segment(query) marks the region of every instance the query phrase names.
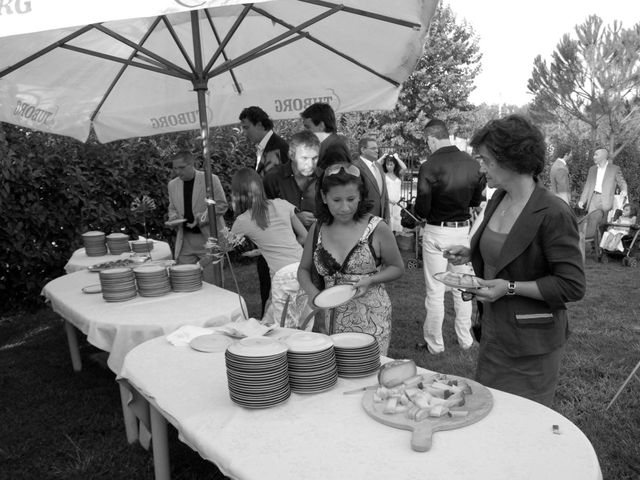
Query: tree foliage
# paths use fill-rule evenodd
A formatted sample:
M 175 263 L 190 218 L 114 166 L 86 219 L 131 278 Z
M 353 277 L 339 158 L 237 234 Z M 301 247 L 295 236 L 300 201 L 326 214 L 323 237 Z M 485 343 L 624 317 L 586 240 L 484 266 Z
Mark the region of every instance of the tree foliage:
M 640 130 L 640 61 L 638 55 L 640 48 L 640 23 L 626 30 L 618 21 L 606 27 L 600 17 L 593 15 L 575 29 L 576 39 L 565 33 L 548 63 L 540 56 L 536 57 L 528 88 L 535 96 L 530 110 L 538 121 L 560 124 L 576 133 L 576 127 L 571 125 L 571 120 L 576 119 L 588 125 L 593 149 L 597 141 L 607 146 L 613 158 L 628 145 L 636 140 Z
M 27 300 L 34 305 L 43 286 L 50 280 L 64 273 L 63 268 L 73 251 L 81 246 L 81 233 L 90 230 L 127 233 L 132 240 L 145 233 L 141 218 L 130 210 L 132 200 L 141 195 L 149 195 L 158 206 L 145 220 L 149 235 L 155 238 L 171 241 L 173 234 L 164 225 L 168 206 L 167 183 L 172 176 L 170 158 L 179 149 L 193 150 L 201 166 L 200 140 L 196 131 L 100 144 L 93 137 L 85 144 L 69 138 L 31 131 L 11 125 L 0 123 L 0 203 L 3 213 L 3 221 L 0 225 L 0 305 L 14 305 Z M 255 164 L 255 150 L 235 128 L 211 128 L 211 170 L 220 177 L 225 191 L 229 192 L 231 175 L 242 166 Z
M 423 134 L 425 124 L 433 117 L 441 118 L 451 124 L 453 134 L 459 125 L 465 123 L 465 114 L 474 108 L 467 100 L 473 88 L 473 81 L 480 69 L 481 56 L 477 39 L 471 26 L 464 22 L 458 22 L 454 13 L 449 6 L 440 3 L 432 20 L 423 53 L 414 71 L 403 84 L 398 103 L 394 110 L 386 112 L 370 112 L 346 114 L 342 116 L 341 130 L 349 136 L 357 139 L 364 134 L 373 130 L 379 131 L 381 141 L 388 144 L 413 146 L 420 150 L 426 149 L 426 144 Z

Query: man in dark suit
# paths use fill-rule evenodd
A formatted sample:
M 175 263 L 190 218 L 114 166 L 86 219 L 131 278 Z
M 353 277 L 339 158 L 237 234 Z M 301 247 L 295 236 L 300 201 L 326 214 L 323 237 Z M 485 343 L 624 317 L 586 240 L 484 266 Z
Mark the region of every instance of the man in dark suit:
M 567 165 L 572 156 L 571 147 L 566 144 L 560 144 L 555 148 L 556 160 L 552 165 L 550 171 L 550 191 L 562 199 L 568 204 L 570 204 L 571 194 L 569 171 Z
M 335 113 L 330 105 L 326 103 L 315 103 L 306 108 L 300 115 L 303 121 L 303 124 L 306 129 L 315 133 L 320 141 L 320 148 L 318 164 L 318 168 L 324 169 L 327 167 L 326 156 L 328 149 L 350 158 L 348 143 L 346 138 L 337 134 L 336 120 Z
M 586 182 L 578 204 L 580 208 L 587 208 L 588 213 L 598 209 L 603 210 L 605 220 L 608 213 L 613 207 L 616 184 L 620 189 L 622 196 L 627 196 L 627 184 L 623 177 L 620 167 L 611 163 L 608 159 L 608 151 L 603 148 L 599 148 L 594 153 L 594 161 L 595 165 L 590 168 Z
M 367 198 L 373 205 L 371 213 L 382 218 L 389 224 L 389 209 L 387 188 L 385 178 L 385 174 L 380 164 L 377 162 L 379 150 L 377 142 L 375 138 L 366 136 L 360 139 L 359 144 L 359 150 L 360 156 L 351 162 L 360 169 L 362 176 L 367 188 L 368 194 Z
M 242 129 L 249 141 L 256 145 L 256 170 L 262 177 L 270 170 L 277 165 L 283 164 L 289 161 L 288 153 L 289 147 L 286 141 L 276 134 L 273 130 L 273 122 L 266 113 L 260 107 L 254 106 L 243 109 L 239 117 Z
M 288 143 L 273 131 L 273 122 L 264 110 L 256 106 L 251 106 L 242 110 L 239 117 L 243 131 L 249 141 L 256 145 L 256 170 L 262 177 L 276 166 L 289 162 L 288 156 L 289 148 Z M 257 259 L 257 269 L 259 281 L 262 306 L 262 314 L 264 314 L 265 307 L 270 295 L 271 283 L 269 268 L 261 254 Z

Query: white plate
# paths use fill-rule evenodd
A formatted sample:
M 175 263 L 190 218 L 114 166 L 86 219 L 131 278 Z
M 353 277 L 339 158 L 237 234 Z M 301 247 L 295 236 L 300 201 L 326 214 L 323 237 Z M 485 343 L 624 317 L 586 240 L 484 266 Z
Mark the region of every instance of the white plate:
M 367 333 L 351 332 L 346 332 L 342 333 L 334 334 L 330 337 L 333 341 L 335 348 L 352 349 L 360 348 L 368 346 L 375 342 L 375 337 Z
M 101 293 L 101 285 L 99 284 L 93 284 L 95 285 L 90 285 L 82 288 L 82 292 L 88 294 L 94 294 Z
M 289 352 L 316 352 L 325 350 L 333 345 L 333 342 L 329 336 L 323 334 L 311 332 L 298 332 L 287 338 L 284 342 L 289 348 Z
M 192 349 L 202 352 L 224 352 L 228 346 L 234 342 L 232 339 L 224 335 L 218 334 L 208 334 L 206 335 L 198 336 L 191 340 L 190 345 Z
M 333 308 L 341 305 L 352 299 L 356 294 L 357 290 L 351 285 L 336 285 L 320 292 L 313 300 L 314 305 L 319 308 Z
M 233 344 L 228 347 L 228 351 L 235 355 L 247 357 L 261 357 L 282 354 L 286 353 L 288 347 L 284 344 L 274 339 L 266 337 L 250 337 L 241 339 L 239 342 Z
M 181 272 L 185 271 L 188 272 L 192 272 L 197 271 L 198 273 L 201 269 L 201 268 L 199 264 L 182 264 L 178 265 L 173 265 L 170 267 L 170 271 L 173 272 Z
M 175 220 L 170 220 L 165 222 L 165 225 L 172 226 L 178 225 L 186 222 L 188 220 L 184 219 L 173 219 Z
M 463 289 L 468 288 L 479 288 L 480 286 L 477 281 L 479 278 L 469 274 L 450 272 L 441 272 L 433 275 L 434 279 L 435 279 L 450 287 Z

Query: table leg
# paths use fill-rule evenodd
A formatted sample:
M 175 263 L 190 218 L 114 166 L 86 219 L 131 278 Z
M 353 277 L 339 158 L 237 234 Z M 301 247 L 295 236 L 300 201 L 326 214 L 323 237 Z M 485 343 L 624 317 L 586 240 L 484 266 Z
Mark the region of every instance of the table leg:
M 152 446 L 154 465 L 155 480 L 170 480 L 170 474 L 169 451 L 166 419 L 161 415 L 153 405 L 150 405 L 151 432 L 152 436 Z
M 128 403 L 128 399 L 131 393 L 122 383 L 119 383 L 120 394 L 125 430 L 128 443 L 131 444 L 135 443 L 138 439 L 138 422 L 135 414 L 129 406 Z
M 82 367 L 82 363 L 79 351 L 77 338 L 76 331 L 75 327 L 69 322 L 66 319 L 64 322 L 68 343 L 71 359 L 73 370 L 77 372 L 81 371 Z

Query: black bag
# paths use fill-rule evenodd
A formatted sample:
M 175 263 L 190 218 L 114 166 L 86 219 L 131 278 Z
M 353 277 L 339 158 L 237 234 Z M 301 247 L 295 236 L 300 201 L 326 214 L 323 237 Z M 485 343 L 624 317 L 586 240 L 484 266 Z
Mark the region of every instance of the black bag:
M 413 213 L 415 204 L 407 201 L 405 207 L 401 209 L 401 214 L 400 212 L 401 220 L 401 226 L 408 229 L 413 229 L 417 227 L 417 222 L 414 214 Z
M 325 289 L 325 282 L 323 277 L 319 273 L 316 268 L 315 263 L 313 259 L 317 243 L 319 231 L 321 226 L 321 222 L 317 221 L 314 228 L 313 242 L 312 247 L 312 251 L 311 276 L 311 280 L 314 286 L 321 291 Z
M 480 319 L 482 315 L 482 306 L 480 302 L 477 302 L 477 307 L 476 313 L 472 321 L 472 325 L 471 330 L 473 336 L 478 343 L 480 343 L 482 333 Z

